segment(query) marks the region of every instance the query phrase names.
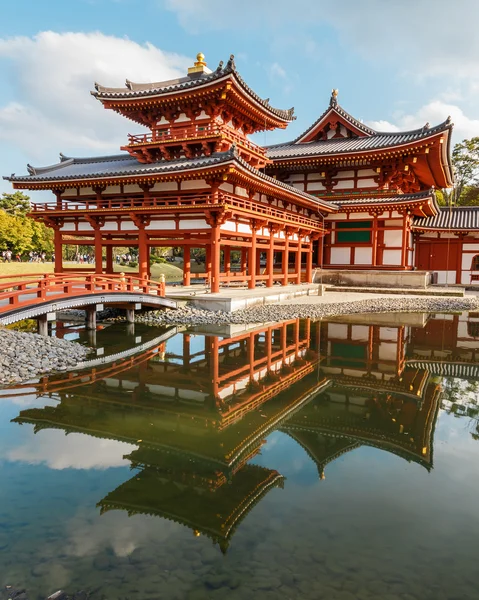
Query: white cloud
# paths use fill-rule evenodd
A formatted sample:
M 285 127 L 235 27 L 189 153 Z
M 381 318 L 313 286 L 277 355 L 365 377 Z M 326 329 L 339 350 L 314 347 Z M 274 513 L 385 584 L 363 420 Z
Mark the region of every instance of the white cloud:
M 369 126 L 380 131 L 405 131 L 422 127 L 428 122 L 433 126 L 443 122 L 449 115 L 454 125 L 453 136 L 455 142 L 475 136 L 479 136 L 479 119 L 474 119 L 467 116 L 459 106 L 445 102 L 441 100 L 434 100 L 422 106 L 417 112 L 411 114 L 399 113 L 394 117 L 394 122 L 384 121 L 367 121 Z
M 182 75 L 192 60 L 179 54 L 166 53 L 148 43 L 140 45 L 130 40 L 105 35 L 99 32 L 89 33 L 59 33 L 47 31 L 30 38 L 24 36 L 0 39 L 0 57 L 10 61 L 14 96 L 16 100 L 0 107 L 0 139 L 22 150 L 28 159 L 40 165 L 57 158 L 59 150 L 67 154 L 81 151 L 98 154 L 119 151 L 119 146 L 126 141 L 127 132 L 142 128 L 105 109 L 89 93 L 95 81 L 105 85 L 121 87 L 126 78 L 136 81 L 161 81 Z
M 54 470 L 60 470 L 72 468 L 77 469 L 104 469 L 115 467 L 127 466 L 131 463 L 122 457 L 134 450 L 136 446 L 117 441 L 90 437 L 86 435 L 73 433 L 67 436 L 61 431 L 51 430 L 30 436 L 25 443 L 6 452 L 6 459 L 13 462 L 19 461 L 31 464 L 44 464 Z

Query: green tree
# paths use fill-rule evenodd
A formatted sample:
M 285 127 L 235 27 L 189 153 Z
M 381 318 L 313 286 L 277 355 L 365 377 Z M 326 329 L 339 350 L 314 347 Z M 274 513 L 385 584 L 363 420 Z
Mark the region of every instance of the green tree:
M 0 199 L 0 209 L 4 211 L 10 215 L 24 217 L 30 211 L 30 198 L 22 192 L 18 191 L 11 193 L 3 193 Z
M 453 204 L 462 205 L 477 204 L 479 199 L 479 137 L 474 137 L 470 139 L 465 139 L 461 142 L 455 145 L 452 154 L 452 161 L 455 177 L 455 183 L 452 194 L 451 200 Z

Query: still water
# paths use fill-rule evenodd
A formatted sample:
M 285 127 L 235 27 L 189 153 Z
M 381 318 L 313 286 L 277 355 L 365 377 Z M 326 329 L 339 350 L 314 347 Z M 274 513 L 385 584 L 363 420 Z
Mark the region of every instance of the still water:
M 336 321 L 295 320 L 271 325 L 220 329 L 149 328 L 141 325 L 116 324 L 88 333 L 80 327 L 59 327 L 55 333 L 96 348 L 82 371 L 43 379 L 31 385 L 0 391 L 0 588 L 9 585 L 28 589 L 30 599 L 41 599 L 61 588 L 71 593 L 86 589 L 94 592 L 92 598 L 121 599 L 306 599 L 457 600 L 477 598 L 477 552 L 479 548 L 479 314 L 457 315 L 358 316 Z

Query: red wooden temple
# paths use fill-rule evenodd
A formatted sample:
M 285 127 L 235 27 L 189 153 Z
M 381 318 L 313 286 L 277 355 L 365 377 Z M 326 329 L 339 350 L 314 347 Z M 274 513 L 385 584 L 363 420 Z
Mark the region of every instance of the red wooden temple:
M 247 86 L 236 69 L 233 56 L 211 72 L 200 53 L 185 77 L 157 83 L 135 83 L 127 80 L 123 88 L 111 88 L 96 84 L 92 94 L 109 110 L 113 110 L 143 128 L 143 132 L 130 136 L 119 155 L 75 159 L 62 155 L 59 164 L 40 168 L 28 166 L 29 175 L 8 177 L 16 189 L 51 190 L 56 197 L 53 203 L 32 204 L 32 216 L 55 230 L 56 272 L 63 272 L 61 248 L 65 244 L 85 244 L 95 247 L 95 273 L 113 272 L 113 247 L 138 247 L 140 277 L 149 278 L 149 250 L 155 247 L 181 247 L 184 259 L 183 284 L 189 285 L 193 276 L 210 281 L 212 292 L 218 292 L 221 284 L 235 281 L 254 286 L 312 282 L 314 265 L 332 269 L 408 271 L 436 269 L 444 280 L 451 274 L 455 282 L 469 283 L 475 266 L 479 276 L 479 257 L 463 253 L 476 251 L 479 219 L 446 214 L 437 204 L 433 188 L 448 188 L 454 183 L 449 154 L 452 124 L 448 118 L 442 124 L 405 132 L 377 132 L 349 114 L 338 104 L 337 90 L 333 90 L 328 108 L 305 132 L 293 141 L 263 148 L 249 139 L 251 133 L 286 127 L 294 119 L 293 110 L 276 109 Z M 206 255 L 204 273 L 191 273 L 191 250 L 202 247 Z M 239 250 L 240 264 L 232 267 L 231 250 Z M 445 238 L 450 259 L 443 265 Z M 105 248 L 106 266 L 101 257 Z

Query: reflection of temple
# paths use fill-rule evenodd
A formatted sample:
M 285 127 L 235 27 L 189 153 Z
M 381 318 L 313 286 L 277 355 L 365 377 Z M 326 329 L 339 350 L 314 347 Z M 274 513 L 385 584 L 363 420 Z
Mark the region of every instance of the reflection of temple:
M 228 335 L 194 332 L 175 336 L 162 343 L 148 361 L 138 361 L 132 367 L 87 385 L 58 393 L 59 405 L 22 411 L 16 422 L 35 424 L 35 431 L 51 428 L 129 442 L 138 447 L 126 456 L 136 474 L 99 502 L 102 512 L 120 508 L 132 514 L 150 514 L 172 519 L 212 538 L 225 552 L 234 531 L 245 516 L 270 489 L 283 485 L 283 476 L 275 470 L 249 462 L 259 453 L 269 433 L 279 429 L 293 438 L 315 462 L 322 479 L 326 465 L 343 454 L 364 445 L 377 447 L 432 469 L 432 441 L 441 388 L 430 379 L 427 369 L 406 365 L 406 350 L 411 328 L 353 323 L 344 324 L 293 320 L 288 322 L 232 332 Z

